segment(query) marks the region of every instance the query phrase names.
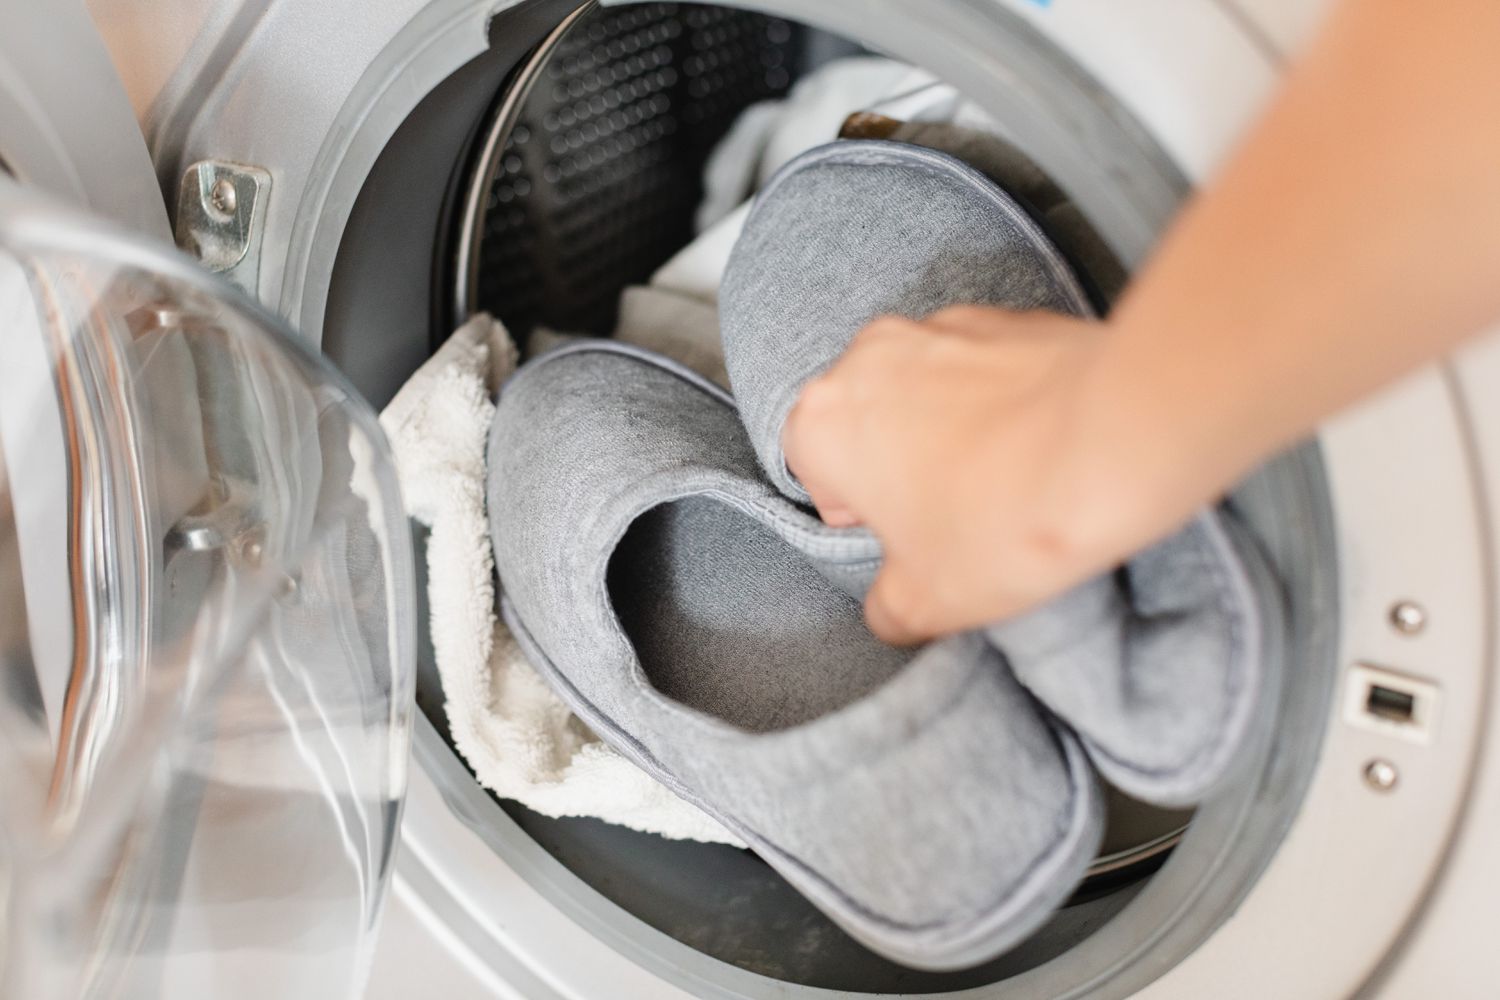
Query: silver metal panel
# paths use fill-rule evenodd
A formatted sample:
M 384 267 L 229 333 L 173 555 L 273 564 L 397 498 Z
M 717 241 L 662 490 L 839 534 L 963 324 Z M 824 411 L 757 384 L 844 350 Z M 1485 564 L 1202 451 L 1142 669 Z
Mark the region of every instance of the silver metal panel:
M 72 0 L 55 3 L 12 3 L 0 5 L 0 168 L 23 181 L 154 237 L 169 238 L 165 209 L 138 126 L 106 50 L 80 4 Z

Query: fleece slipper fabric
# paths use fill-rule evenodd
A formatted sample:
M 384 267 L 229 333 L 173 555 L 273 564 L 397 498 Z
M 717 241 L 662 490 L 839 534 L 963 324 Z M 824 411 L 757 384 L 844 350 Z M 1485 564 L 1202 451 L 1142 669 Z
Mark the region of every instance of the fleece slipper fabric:
M 873 538 L 829 528 L 778 493 L 762 474 L 735 409 L 724 391 L 664 358 L 627 346 L 596 342 L 561 348 L 526 365 L 501 389 L 489 449 L 488 506 L 497 571 L 505 583 L 502 613 L 534 664 L 590 728 L 662 782 L 721 821 L 857 940 L 898 962 L 925 968 L 956 968 L 986 960 L 1028 935 L 1069 895 L 1097 850 L 1102 828 L 1102 794 L 1077 740 L 1046 717 L 981 635 L 964 635 L 914 651 L 885 647 L 865 629 L 858 600 L 880 559 Z
M 946 153 L 902 143 L 854 140 L 818 147 L 786 165 L 759 194 L 730 258 L 718 299 L 727 370 L 751 440 L 767 475 L 787 497 L 806 503 L 808 495 L 787 469 L 780 442 L 787 416 L 806 382 L 829 367 L 868 321 L 889 313 L 919 320 L 949 305 L 977 304 L 1088 315 L 1089 301 L 1063 257 L 1023 208 L 987 177 Z M 1205 510 L 1186 530 L 1134 559 L 1118 573 L 1092 581 L 1029 615 L 985 630 L 1024 683 L 1079 734 L 1103 775 L 1128 794 L 1159 805 L 1180 806 L 1199 802 L 1225 776 L 1251 733 L 1263 677 L 1260 641 L 1265 627 L 1256 591 L 1268 589 L 1252 548 L 1228 532 L 1218 512 Z
M 1145 802 L 1174 807 L 1198 804 L 1233 771 L 1241 749 L 1254 739 L 1264 685 L 1263 664 L 1279 629 L 1277 586 L 1253 541 L 1227 515 L 1203 511 L 1178 533 L 1137 555 L 1114 574 L 1085 583 L 1037 610 L 984 629 L 1024 685 L 1077 732 L 1102 776 L 1117 788 Z

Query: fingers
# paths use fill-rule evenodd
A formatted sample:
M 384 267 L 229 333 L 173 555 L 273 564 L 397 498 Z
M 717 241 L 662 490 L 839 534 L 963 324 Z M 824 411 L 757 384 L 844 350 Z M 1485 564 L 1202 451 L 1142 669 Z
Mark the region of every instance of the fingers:
M 1010 332 L 1013 327 L 1024 321 L 1025 314 L 1003 311 L 992 307 L 973 305 L 948 306 L 931 314 L 922 322 L 929 330 L 965 337 L 993 337 L 1003 332 Z
M 865 611 L 867 625 L 877 637 L 890 644 L 900 646 L 915 645 L 933 638 L 942 630 L 932 615 L 933 606 L 929 593 L 906 572 L 902 564 L 889 556 L 866 596 Z
M 912 351 L 921 351 L 932 335 L 923 325 L 898 316 L 879 317 L 858 332 L 845 353 L 821 376 L 806 383 L 783 428 L 782 445 L 788 468 L 807 490 L 821 518 L 830 526 L 845 527 L 866 523 L 868 513 L 860 510 L 858 500 L 872 457 L 861 450 L 869 444 L 869 425 L 889 403 L 894 385 L 898 385 L 912 364 Z
M 782 435 L 783 454 L 789 470 L 805 488 L 820 516 L 827 524 L 837 527 L 851 526 L 858 523 L 858 518 L 829 483 L 834 445 L 829 442 L 830 422 L 836 417 L 822 400 L 826 392 L 818 387 L 819 380 L 814 380 L 807 385 L 788 416 Z
M 863 461 L 858 448 L 858 426 L 867 415 L 857 387 L 852 387 L 841 360 L 832 370 L 806 384 L 788 416 L 782 435 L 783 452 L 789 469 L 807 491 L 824 522 L 835 527 L 849 527 L 864 523 L 864 514 L 858 508 L 857 478 Z
M 859 330 L 851 340 L 844 353 L 824 377 L 850 377 L 871 367 L 889 363 L 899 358 L 906 352 L 920 346 L 931 331 L 925 328 L 924 324 L 898 316 L 887 315 L 878 317 Z
M 846 506 L 823 488 L 811 485 L 804 481 L 803 483 L 819 516 L 828 526 L 837 528 L 856 527 L 863 522 L 851 507 Z

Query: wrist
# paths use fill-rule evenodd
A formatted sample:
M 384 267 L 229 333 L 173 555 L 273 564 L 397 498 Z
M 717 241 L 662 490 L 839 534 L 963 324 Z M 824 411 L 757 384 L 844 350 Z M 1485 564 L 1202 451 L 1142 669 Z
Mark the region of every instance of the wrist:
M 1102 324 L 1096 344 L 1076 373 L 1072 394 L 1072 447 L 1079 469 L 1067 478 L 1074 480 L 1066 489 L 1074 501 L 1091 508 L 1077 517 L 1080 523 L 1093 526 L 1087 546 L 1115 560 L 1164 535 L 1197 509 L 1216 500 L 1258 458 L 1252 437 L 1243 432 L 1250 423 L 1236 411 L 1234 396 L 1216 391 L 1206 382 L 1194 384 L 1187 359 L 1164 360 L 1134 349 L 1129 332 L 1110 322 Z

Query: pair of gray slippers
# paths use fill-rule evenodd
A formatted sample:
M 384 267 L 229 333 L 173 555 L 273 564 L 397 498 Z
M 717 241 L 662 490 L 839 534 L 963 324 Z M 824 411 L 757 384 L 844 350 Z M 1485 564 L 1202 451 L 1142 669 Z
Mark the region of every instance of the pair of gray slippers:
M 658 779 L 723 822 L 851 935 L 885 956 L 919 968 L 956 968 L 989 959 L 1031 933 L 1077 886 L 1099 846 L 1105 809 L 1098 775 L 1139 800 L 1174 806 L 1197 803 L 1229 772 L 1258 715 L 1267 582 L 1262 562 L 1222 515 L 1210 511 L 1122 568 L 1020 618 L 909 650 L 884 646 L 864 626 L 860 601 L 881 562 L 879 543 L 863 529 L 831 529 L 811 512 L 779 449 L 782 426 L 803 384 L 826 368 L 867 321 L 882 313 L 921 317 L 952 303 L 978 303 L 1083 314 L 1090 307 L 1068 265 L 1021 208 L 988 179 L 954 158 L 919 146 L 853 140 L 815 149 L 789 164 L 760 194 L 724 275 L 719 310 L 734 398 L 671 360 L 607 341 L 561 348 L 526 365 L 501 390 L 489 450 L 489 508 L 496 566 L 504 585 L 503 614 L 534 664 L 589 726 Z

